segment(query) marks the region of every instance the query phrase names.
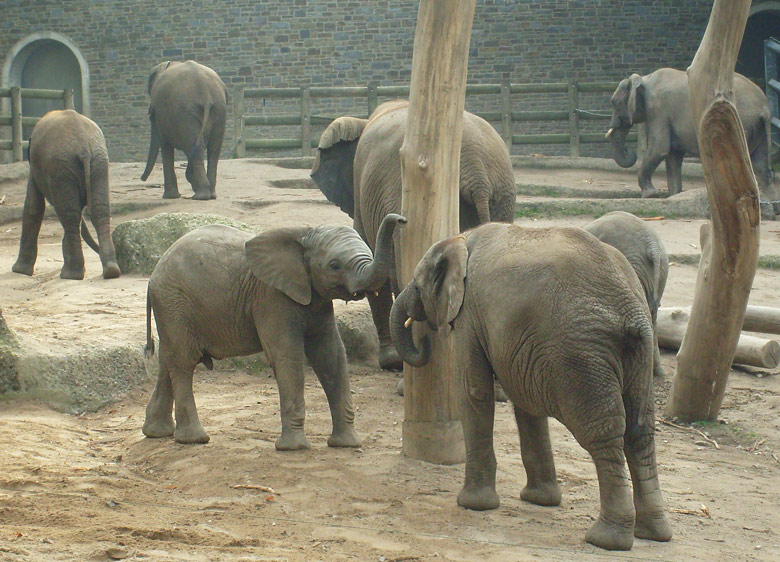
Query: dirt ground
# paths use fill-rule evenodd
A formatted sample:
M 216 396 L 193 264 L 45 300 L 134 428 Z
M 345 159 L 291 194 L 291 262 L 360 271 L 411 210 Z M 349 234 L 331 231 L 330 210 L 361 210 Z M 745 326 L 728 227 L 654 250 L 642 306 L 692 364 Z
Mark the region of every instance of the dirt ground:
M 495 435 L 501 508 L 486 513 L 459 509 L 455 500 L 463 480 L 463 465 L 435 467 L 400 455 L 404 400 L 394 392 L 400 374 L 381 372 L 374 364 L 349 366 L 362 448 L 355 450 L 328 449 L 325 442 L 331 428 L 326 399 L 313 374 L 307 374 L 307 433 L 314 447 L 310 451 L 277 453 L 273 446 L 280 429 L 277 388 L 267 367 L 221 363 L 213 373 L 199 367 L 194 390 L 202 421 L 212 439 L 208 445 L 177 445 L 172 439 L 148 440 L 140 433 L 152 378 L 109 407 L 79 415 L 61 414 L 32 399 L 0 399 L 0 560 L 308 561 L 317 560 L 406 561 L 429 560 L 774 560 L 780 560 L 780 379 L 775 372 L 732 371 L 720 422 L 689 429 L 658 421 L 656 433 L 660 479 L 675 537 L 666 545 L 637 539 L 630 553 L 608 553 L 584 543 L 584 535 L 598 513 L 598 491 L 593 464 L 564 427 L 552 421 L 552 438 L 564 500 L 558 508 L 543 508 L 519 501 L 525 479 L 511 406 L 498 403 Z M 18 250 L 20 221 L 0 225 L 0 306 L 11 329 L 54 350 L 75 350 L 119 341 L 145 343 L 145 277 L 134 275 L 103 281 L 98 257 L 85 246 L 87 277 L 84 281 L 59 280 L 61 228 L 54 218 L 44 220 L 35 275 L 31 278 L 9 272 Z M 221 161 L 217 201 L 193 201 L 181 166 L 178 170 L 182 200 L 162 202 L 160 164 L 146 184 L 139 181 L 142 164 L 111 165 L 112 203 L 158 205 L 114 215 L 113 224 L 165 211 L 208 212 L 226 215 L 261 229 L 290 224 L 351 224 L 351 220 L 314 190 L 305 189 L 309 170 L 283 167 L 259 159 Z M 635 177 L 626 173 L 578 169 L 558 170 L 518 169 L 517 182 L 595 189 L 635 189 Z M 670 254 L 698 253 L 699 220 L 653 221 Z M 663 305 L 691 304 L 697 268 L 673 263 Z M 750 303 L 780 307 L 780 272 L 758 271 Z M 657 414 L 662 414 L 675 366 L 675 354 L 665 351 L 662 359 L 669 376 L 656 384 Z M 7 207 L 23 204 L 24 179 L 0 182 L 0 198 Z M 761 253 L 780 254 L 780 223 L 764 224 Z M 529 225 L 584 224 L 589 217 L 517 221 Z M 701 184 L 701 180 L 685 180 L 686 189 Z

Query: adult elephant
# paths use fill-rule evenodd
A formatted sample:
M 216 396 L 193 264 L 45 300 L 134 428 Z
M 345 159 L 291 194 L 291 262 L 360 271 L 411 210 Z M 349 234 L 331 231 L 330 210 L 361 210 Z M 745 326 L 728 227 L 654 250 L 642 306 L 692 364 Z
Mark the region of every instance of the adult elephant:
M 613 110 L 609 133 L 614 159 L 621 167 L 632 167 L 637 159 L 636 152 L 626 145 L 625 139 L 632 126 L 637 123 L 646 123 L 646 149 L 641 163 L 638 180 L 643 198 L 658 196 L 658 191 L 652 184 L 652 174 L 661 162 L 666 160 L 668 192 L 671 196 L 682 191 L 682 162 L 685 155 L 699 156 L 698 143 L 690 106 L 687 72 L 668 68 L 662 68 L 648 75 L 633 74 L 619 83 L 611 99 Z M 742 75 L 734 73 L 734 90 L 736 107 L 745 132 L 753 169 L 760 189 L 773 205 L 765 204 L 765 214 L 772 210 L 774 214 L 780 213 L 780 203 L 777 192 L 773 185 L 769 159 L 770 141 L 770 113 L 766 97 L 759 87 Z
M 340 116 L 322 134 L 311 176 L 324 195 L 354 219 L 354 227 L 371 248 L 375 248 L 379 223 L 386 214 L 400 212 L 402 183 L 400 150 L 405 134 L 409 102 L 398 100 L 380 104 L 368 119 Z M 490 221 L 512 222 L 514 217 L 515 185 L 511 162 L 505 143 L 490 124 L 478 116 L 464 111 L 460 166 L 460 229 L 465 230 Z M 390 282 L 379 291 L 378 295 L 369 294 L 368 298 L 380 344 L 379 363 L 383 369 L 401 369 L 402 363 L 393 345 L 388 325 L 393 293 L 398 291 L 396 268 L 400 262 L 396 238 L 394 266 L 390 275 Z
M 327 444 L 336 447 L 355 447 L 361 445 L 353 427 L 354 415 L 350 394 L 345 351 L 335 321 L 332 299 L 357 300 L 386 282 L 390 266 L 390 247 L 394 226 L 406 222 L 402 216 L 391 214 L 381 224 L 375 256 L 351 227 L 293 227 L 270 230 L 254 236 L 221 224 L 202 227 L 183 236 L 164 253 L 150 277 L 147 296 L 147 353 L 154 353 L 150 316 L 153 309 L 160 341 L 158 382 L 147 407 L 143 433 L 149 437 L 173 436 L 179 443 L 205 443 L 210 439 L 198 418 L 192 390 L 192 375 L 198 362 L 212 369 L 212 360 L 266 351 L 280 390 L 282 432 L 275 445 L 278 450 L 304 449 L 310 446 L 304 432 L 304 363 L 309 362 L 324 388 L 331 411 L 333 430 Z M 174 403 L 176 424 L 171 416 Z
M 657 378 L 665 375 L 661 363 L 656 330 L 657 311 L 660 306 L 668 275 L 669 265 L 668 255 L 660 238 L 654 229 L 633 214 L 622 211 L 612 211 L 582 227 L 602 241 L 617 249 L 625 256 L 635 272 L 642 286 L 651 314 L 654 332 L 654 350 L 653 373 Z
M 146 167 L 141 177 L 144 182 L 153 169 L 158 153 L 162 149 L 164 181 L 163 198 L 180 198 L 174 167 L 174 148 L 183 151 L 187 157 L 186 179 L 191 183 L 194 192 L 193 199 L 204 200 L 216 198 L 216 178 L 218 161 L 224 137 L 228 96 L 226 87 L 215 71 L 194 61 L 165 61 L 154 67 L 148 79 L 148 91 L 150 98 L 149 116 L 151 127 L 151 137 Z M 207 157 L 208 169 L 204 165 L 204 152 Z
M 626 259 L 615 249 L 578 228 L 534 229 L 496 223 L 485 225 L 433 245 L 417 265 L 413 280 L 395 300 L 390 323 L 396 345 L 404 361 L 417 366 L 427 363 L 431 348 L 426 335 L 419 350 L 412 337 L 411 320 L 425 321 L 435 329 L 452 329 L 456 344 L 458 376 L 462 383 L 462 416 L 466 453 L 465 483 L 458 497 L 458 504 L 471 510 L 497 509 L 496 462 L 493 446 L 494 400 L 494 373 L 514 406 L 527 482 L 520 499 L 540 505 L 558 505 L 560 499 L 546 417 L 554 416 L 570 430 L 580 445 L 590 453 L 596 466 L 601 502 L 600 515 L 586 535 L 587 541 L 606 549 L 630 550 L 634 536 L 666 542 L 671 537 L 657 477 L 654 444 L 654 401 L 652 395 L 653 329 L 642 287 Z M 627 459 L 634 487 L 633 502 L 624 466 Z
M 64 230 L 62 249 L 64 263 L 59 276 L 64 279 L 84 279 L 85 265 L 81 242 L 81 235 L 90 247 L 99 254 L 105 279 L 120 277 L 120 271 L 111 237 L 108 168 L 109 162 L 105 139 L 99 126 L 88 118 L 72 110 L 55 110 L 47 113 L 36 125 L 31 136 L 29 148 L 30 169 L 22 219 L 22 231 L 18 258 L 11 271 L 32 276 L 37 256 L 37 241 L 45 210 L 46 200 L 52 205 Z M 98 237 L 96 244 L 82 216 L 83 211 L 87 206 Z

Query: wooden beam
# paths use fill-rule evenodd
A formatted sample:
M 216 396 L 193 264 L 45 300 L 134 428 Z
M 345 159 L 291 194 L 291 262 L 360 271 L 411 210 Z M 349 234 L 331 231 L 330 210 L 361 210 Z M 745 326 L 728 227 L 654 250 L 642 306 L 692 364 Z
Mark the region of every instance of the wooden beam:
M 780 308 L 761 306 L 747 305 L 742 327 L 742 331 L 754 332 L 768 334 L 780 334 Z M 660 307 L 658 310 L 658 315 L 669 315 L 679 311 L 690 316 L 691 307 Z
M 469 44 L 476 0 L 420 0 L 415 37 L 407 124 L 404 141 L 400 151 L 402 170 L 402 214 L 408 218 L 408 226 L 401 231 L 401 251 L 400 284 L 404 287 L 412 277 L 416 264 L 432 244 L 459 232 L 459 169 Z M 432 335 L 433 351 L 430 362 L 423 368 L 404 367 L 405 420 L 403 424 L 403 453 L 412 458 L 440 464 L 452 464 L 465 461 L 465 448 L 459 419 L 453 339 L 440 332 Z M 414 330 L 428 329 L 422 325 Z

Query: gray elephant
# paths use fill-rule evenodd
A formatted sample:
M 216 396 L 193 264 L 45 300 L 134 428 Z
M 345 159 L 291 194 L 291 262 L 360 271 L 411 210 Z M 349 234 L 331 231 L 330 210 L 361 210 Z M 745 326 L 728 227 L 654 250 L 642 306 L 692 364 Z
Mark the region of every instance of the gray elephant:
M 141 177 L 144 182 L 153 169 L 158 153 L 162 149 L 164 181 L 163 198 L 180 198 L 174 167 L 174 148 L 183 151 L 187 157 L 186 179 L 192 186 L 194 192 L 193 199 L 202 200 L 216 199 L 216 176 L 219 157 L 224 137 L 228 96 L 226 87 L 215 71 L 194 61 L 167 61 L 154 67 L 148 79 L 148 91 L 150 98 L 149 116 L 151 125 L 151 137 L 146 167 Z M 207 159 L 207 171 L 204 165 L 204 152 Z
M 401 212 L 402 177 L 399 151 L 404 139 L 409 102 L 398 100 L 381 104 L 368 119 L 340 116 L 323 132 L 311 176 L 324 195 L 354 219 L 354 227 L 370 247 L 374 248 L 381 218 L 391 212 Z M 489 123 L 477 116 L 464 111 L 460 167 L 460 229 L 464 230 L 491 221 L 512 222 L 514 217 L 515 185 L 511 161 L 505 143 Z M 394 266 L 389 283 L 379 291 L 379 295 L 368 297 L 380 344 L 379 363 L 383 369 L 401 369 L 402 363 L 392 343 L 388 323 L 393 293 L 399 290 Z M 396 237 L 394 264 L 401 264 L 397 254 L 398 242 Z
M 105 139 L 99 126 L 88 118 L 72 110 L 55 110 L 47 113 L 36 125 L 31 136 L 29 148 L 30 169 L 22 219 L 22 231 L 18 258 L 11 271 L 27 275 L 33 274 L 38 248 L 37 241 L 44 215 L 46 200 L 52 205 L 64 230 L 62 247 L 64 263 L 59 276 L 64 279 L 84 279 L 85 265 L 79 231 L 90 248 L 99 254 L 105 279 L 120 277 L 120 272 L 111 236 L 108 169 L 109 162 Z M 85 207 L 89 207 L 90 216 L 98 237 L 97 244 L 93 239 L 82 216 Z
M 293 227 L 270 230 L 254 236 L 221 224 L 202 227 L 183 236 L 164 253 L 151 275 L 147 296 L 147 354 L 155 352 L 151 331 L 151 313 L 153 309 L 160 342 L 158 382 L 147 407 L 143 433 L 149 437 L 173 436 L 179 443 L 205 443 L 210 439 L 198 418 L 192 390 L 193 371 L 199 362 L 212 369 L 212 360 L 265 351 L 275 374 L 280 393 L 282 432 L 276 443 L 277 450 L 296 450 L 310 447 L 304 432 L 304 363 L 308 361 L 324 388 L 331 410 L 333 430 L 327 444 L 336 447 L 357 447 L 361 443 L 353 428 L 354 413 L 351 401 L 344 347 L 335 323 L 332 299 L 357 300 L 386 282 L 390 264 L 390 244 L 395 226 L 406 221 L 399 215 L 388 215 L 381 224 L 375 257 L 352 227 Z M 171 413 L 175 402 L 175 428 Z
M 669 263 L 668 256 L 661 240 L 656 231 L 645 222 L 634 215 L 623 211 L 615 211 L 606 214 L 582 227 L 600 240 L 619 250 L 627 259 L 634 270 L 641 284 L 650 309 L 654 331 L 654 351 L 653 372 L 656 377 L 664 376 L 664 371 L 661 362 L 656 329 L 657 313 L 668 277 Z
M 637 159 L 636 152 L 626 145 L 625 139 L 632 126 L 637 123 L 646 123 L 646 147 L 639 173 L 638 180 L 643 198 L 658 196 L 658 191 L 652 184 L 652 174 L 661 162 L 665 160 L 668 189 L 670 196 L 682 192 L 682 162 L 685 155 L 699 156 L 699 149 L 689 101 L 688 77 L 686 72 L 668 68 L 661 68 L 648 75 L 633 74 L 619 83 L 611 99 L 613 110 L 609 133 L 614 159 L 622 167 L 632 167 Z M 741 74 L 734 73 L 734 88 L 736 107 L 744 128 L 753 168 L 760 189 L 771 202 L 774 214 L 780 213 L 780 201 L 773 185 L 769 159 L 770 139 L 770 113 L 766 97 L 759 87 Z M 766 204 L 765 213 L 771 208 Z
M 434 329 L 452 329 L 456 342 L 458 375 L 462 383 L 462 418 L 466 450 L 465 483 L 458 497 L 458 505 L 475 510 L 496 509 L 500 503 L 496 490 L 496 460 L 492 442 L 494 415 L 494 373 L 514 406 L 527 482 L 520 499 L 540 505 L 558 505 L 560 498 L 546 418 L 551 415 L 563 423 L 593 458 L 598 476 L 601 502 L 600 516 L 585 536 L 587 541 L 605 549 L 631 549 L 634 536 L 666 542 L 671 536 L 657 477 L 654 444 L 654 402 L 652 394 L 653 331 L 650 315 L 641 286 L 629 263 L 618 251 L 578 228 L 532 229 L 492 222 L 433 245 L 416 266 L 413 280 L 396 299 L 391 312 L 391 332 L 402 359 L 416 367 L 426 363 L 430 354 L 430 340 L 424 335 L 419 349 L 412 338 L 412 320 L 426 322 Z M 627 459 L 634 487 L 633 502 L 625 468 Z

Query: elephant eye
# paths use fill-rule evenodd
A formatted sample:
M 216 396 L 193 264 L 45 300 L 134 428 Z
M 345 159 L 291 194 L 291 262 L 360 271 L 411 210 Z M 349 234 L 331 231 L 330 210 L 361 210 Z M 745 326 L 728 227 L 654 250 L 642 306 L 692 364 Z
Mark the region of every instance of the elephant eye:
M 337 271 L 341 269 L 341 265 L 339 261 L 336 259 L 334 259 L 329 262 L 328 267 L 332 270 Z

